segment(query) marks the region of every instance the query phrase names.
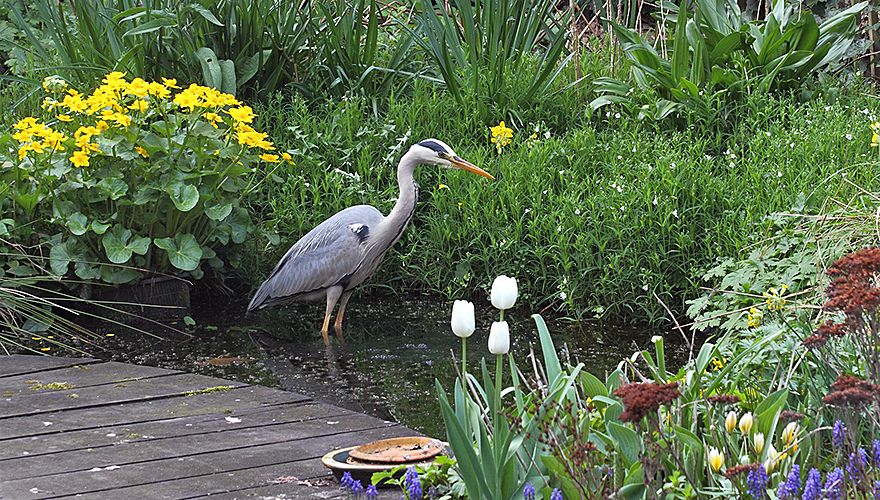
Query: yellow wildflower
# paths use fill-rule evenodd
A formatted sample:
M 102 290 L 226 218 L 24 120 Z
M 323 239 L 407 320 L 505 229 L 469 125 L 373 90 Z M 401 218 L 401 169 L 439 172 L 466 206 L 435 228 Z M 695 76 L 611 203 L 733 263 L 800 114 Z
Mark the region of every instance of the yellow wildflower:
M 786 299 L 784 297 L 785 292 L 788 290 L 788 285 L 783 284 L 779 290 L 775 288 L 770 288 L 769 292 L 762 293 L 769 310 L 772 311 L 781 311 L 784 307 L 786 303 Z
M 55 117 L 60 121 L 65 122 L 71 122 L 73 118 L 66 114 L 60 114 Z
M 36 118 L 32 117 L 26 117 L 19 120 L 13 127 L 18 130 L 25 130 L 33 127 L 39 124 L 39 122 Z
M 289 153 L 285 152 L 282 152 L 281 155 L 282 159 L 288 162 L 292 162 L 292 157 Z
M 171 79 L 163 77 L 161 78 L 164 85 L 164 86 L 170 89 L 178 89 L 181 88 L 177 86 L 177 80 L 175 79 Z
M 762 323 L 763 316 L 763 312 L 755 307 L 750 307 L 747 317 L 748 323 L 748 328 L 755 328 L 759 327 Z
M 871 147 L 880 147 L 880 122 L 873 122 L 870 126 L 872 133 Z
M 218 128 L 218 123 L 222 122 L 222 118 L 217 113 L 211 112 L 207 112 L 202 116 L 208 121 L 209 121 L 214 128 Z
M 491 132 L 491 141 L 495 146 L 498 153 L 506 146 L 510 144 L 513 135 L 513 131 L 505 125 L 505 121 L 501 121 L 498 125 L 490 128 Z
M 96 125 L 97 129 L 101 132 L 105 131 L 109 129 L 109 125 L 106 121 L 102 120 L 96 121 Z
M 710 362 L 711 367 L 710 370 L 713 371 L 721 370 L 727 363 L 727 358 L 725 357 L 720 358 L 716 357 L 713 357 Z
M 137 99 L 131 103 L 127 108 L 134 111 L 142 112 L 146 111 L 149 107 L 149 103 L 145 100 L 141 99 Z
M 448 189 L 450 188 L 446 185 L 442 183 L 441 182 L 438 186 L 438 190 Z
M 125 73 L 116 71 L 110 73 L 106 75 L 104 79 L 102 80 L 106 87 L 108 89 L 112 91 L 124 91 L 128 87 L 128 83 L 125 79 Z
M 140 146 L 135 146 L 134 149 L 144 158 L 148 158 L 149 156 L 148 152 L 142 147 Z
M 186 90 L 176 95 L 173 101 L 174 103 L 183 108 L 187 108 L 191 111 L 197 106 L 199 105 L 199 99 L 193 92 L 189 92 Z
M 718 449 L 713 447 L 709 451 L 707 455 L 710 467 L 714 472 L 719 472 L 724 463 L 724 456 Z
M 71 112 L 81 113 L 87 109 L 88 105 L 77 91 L 71 89 L 61 102 L 59 106 L 67 108 Z
M 252 123 L 255 116 L 250 106 L 238 106 L 240 107 L 231 108 L 226 111 L 236 122 L 241 123 Z
M 161 99 L 165 99 L 169 97 L 171 93 L 168 87 L 160 83 L 154 82 L 150 82 L 148 85 L 148 90 L 149 94 L 157 98 Z M 175 88 L 180 88 L 178 87 L 172 87 Z
M 146 97 L 149 93 L 150 87 L 148 82 L 139 77 L 132 80 L 128 85 L 125 91 L 126 95 L 132 95 L 138 97 Z
M 268 134 L 258 132 L 248 125 L 240 124 L 236 128 L 236 137 L 240 145 L 241 144 L 250 147 L 256 147 L 267 150 L 273 150 L 274 146 L 270 141 L 266 140 Z
M 279 156 L 274 154 L 269 154 L 266 153 L 258 155 L 260 156 L 258 157 L 264 161 L 271 163 L 275 163 L 279 162 Z
M 74 166 L 81 167 L 85 167 L 89 165 L 89 157 L 85 152 L 81 151 L 75 151 L 69 159 Z

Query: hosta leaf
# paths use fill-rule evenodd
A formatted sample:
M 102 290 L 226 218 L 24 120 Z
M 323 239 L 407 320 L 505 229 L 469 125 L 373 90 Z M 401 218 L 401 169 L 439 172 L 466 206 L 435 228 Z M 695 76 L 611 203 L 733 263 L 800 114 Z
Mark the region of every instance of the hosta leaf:
M 186 271 L 192 271 L 197 268 L 202 257 L 203 253 L 201 248 L 193 235 L 187 233 L 182 235 L 178 234 L 172 239 L 171 237 L 153 240 L 156 246 L 165 250 L 169 257 L 169 261 L 175 268 Z

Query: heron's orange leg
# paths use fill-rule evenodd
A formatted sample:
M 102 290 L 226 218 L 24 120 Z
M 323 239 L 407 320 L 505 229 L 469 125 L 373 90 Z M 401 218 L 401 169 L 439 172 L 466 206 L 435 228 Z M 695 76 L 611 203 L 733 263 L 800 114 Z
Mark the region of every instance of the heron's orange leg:
M 343 340 L 343 321 L 346 308 L 348 302 L 352 294 L 352 291 L 345 291 L 341 296 L 339 308 L 337 313 L 335 322 L 334 327 L 337 337 L 341 343 Z
M 328 334 L 331 314 L 342 292 L 342 287 L 337 286 L 327 289 L 326 296 L 327 302 L 324 320 L 321 331 L 325 345 L 330 345 Z

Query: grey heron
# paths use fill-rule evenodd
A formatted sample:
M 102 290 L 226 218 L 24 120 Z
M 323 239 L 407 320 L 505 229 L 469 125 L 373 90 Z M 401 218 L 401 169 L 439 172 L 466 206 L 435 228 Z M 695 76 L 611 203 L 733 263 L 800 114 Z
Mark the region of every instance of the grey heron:
M 413 177 L 417 165 L 428 164 L 460 169 L 493 179 L 492 175 L 459 157 L 448 145 L 438 139 L 426 139 L 411 146 L 407 153 L 403 155 L 397 169 L 399 196 L 392 210 L 386 217 L 373 206 L 359 205 L 343 209 L 311 230 L 290 248 L 256 292 L 248 307 L 248 312 L 274 305 L 295 301 L 311 301 L 326 298 L 326 310 L 321 331 L 325 345 L 329 345 L 328 329 L 332 312 L 338 301 L 339 307 L 334 326 L 337 335 L 342 341 L 342 325 L 346 306 L 354 289 L 368 279 L 374 272 L 387 252 L 399 239 L 414 215 L 418 196 L 418 186 Z

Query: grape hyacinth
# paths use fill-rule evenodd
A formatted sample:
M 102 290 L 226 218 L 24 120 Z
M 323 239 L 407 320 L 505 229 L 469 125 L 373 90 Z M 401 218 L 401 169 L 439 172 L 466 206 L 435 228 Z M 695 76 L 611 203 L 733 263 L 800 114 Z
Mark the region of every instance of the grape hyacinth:
M 414 466 L 408 468 L 404 478 L 409 500 L 418 500 L 422 499 L 423 491 L 422 493 L 421 483 L 417 472 Z
M 536 491 L 534 486 L 530 483 L 526 483 L 523 489 L 523 495 L 525 500 L 535 500 Z
M 862 448 L 860 448 L 855 452 L 850 453 L 847 469 L 847 474 L 850 480 L 858 486 L 866 473 L 866 468 L 868 461 L 867 452 Z
M 550 500 L 563 500 L 563 495 L 561 491 L 557 488 L 556 489 L 555 487 L 550 496 Z
M 843 490 L 844 474 L 842 469 L 839 467 L 827 474 L 824 490 L 825 498 L 828 500 L 843 500 Z
M 353 497 L 357 498 L 364 492 L 364 488 L 360 480 L 353 480 L 353 481 L 350 487 L 350 492 Z
M 873 462 L 875 467 L 880 467 L 880 440 L 874 440 L 872 447 Z
M 376 486 L 371 484 L 366 489 L 366 500 L 378 500 L 378 495 L 379 497 L 378 491 Z
M 822 481 L 820 472 L 815 468 L 811 468 L 808 474 L 808 477 L 804 489 L 802 500 L 818 500 L 821 498 L 822 490 Z
M 878 480 L 874 482 L 874 488 L 873 492 L 874 500 L 880 500 L 880 480 Z
M 800 465 L 794 464 L 785 482 L 780 485 L 778 493 L 778 497 L 782 500 L 797 500 L 800 489 Z
M 349 489 L 354 481 L 354 480 L 349 472 L 345 472 L 342 477 L 340 481 L 340 483 L 343 488 Z
M 763 465 L 759 465 L 750 471 L 747 477 L 748 492 L 754 499 L 761 499 L 765 498 L 767 484 L 769 480 L 767 473 Z
M 843 422 L 837 419 L 834 424 L 832 432 L 832 442 L 833 448 L 837 450 L 842 448 L 844 444 L 845 436 L 847 429 Z

